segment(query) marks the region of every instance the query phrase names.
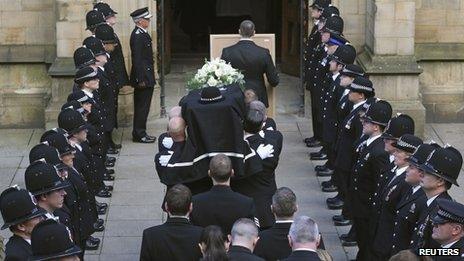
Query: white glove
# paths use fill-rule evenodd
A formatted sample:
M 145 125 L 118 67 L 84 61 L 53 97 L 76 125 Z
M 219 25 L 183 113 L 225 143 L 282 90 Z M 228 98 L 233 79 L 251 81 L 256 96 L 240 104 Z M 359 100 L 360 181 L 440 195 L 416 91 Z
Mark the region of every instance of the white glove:
M 260 158 L 264 160 L 264 159 L 269 158 L 274 156 L 273 153 L 274 152 L 273 145 L 269 144 L 268 145 L 260 144 L 256 151 L 260 157 Z
M 173 139 L 170 137 L 164 137 L 162 141 L 163 146 L 167 149 L 170 149 L 172 147 L 173 143 Z
M 159 164 L 164 167 L 165 167 L 169 164 L 168 163 L 172 156 L 173 152 L 174 151 L 168 151 L 169 155 L 163 155 L 159 157 Z

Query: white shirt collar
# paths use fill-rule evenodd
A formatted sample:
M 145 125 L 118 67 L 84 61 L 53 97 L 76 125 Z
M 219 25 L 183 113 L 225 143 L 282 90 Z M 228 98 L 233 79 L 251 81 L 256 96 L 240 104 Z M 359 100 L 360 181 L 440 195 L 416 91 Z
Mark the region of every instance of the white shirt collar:
M 103 71 L 105 71 L 105 68 L 102 66 L 97 66 Z
M 170 218 L 184 218 L 188 220 L 189 220 L 189 215 L 188 214 L 184 216 L 178 215 L 169 215 Z
M 136 26 L 144 32 L 147 33 L 149 32 L 145 29 L 139 26 Z
M 412 189 L 412 194 L 416 193 L 421 187 L 419 186 L 421 185 L 416 185 L 418 186 L 414 186 Z
M 253 39 L 249 38 L 240 38 L 240 41 L 249 41 L 253 42 Z
M 342 96 L 343 97 L 349 94 L 350 90 L 349 89 L 345 89 Z
M 74 146 L 80 151 L 82 151 L 82 146 L 81 148 L 80 144 L 75 143 Z
M 296 251 L 307 251 L 316 252 L 316 250 L 308 248 L 296 248 L 298 249 L 294 249 L 293 252 Z
M 438 194 L 434 196 L 429 199 L 428 199 L 426 203 L 427 203 L 427 207 L 429 207 L 432 203 L 439 195 L 440 194 Z
M 245 132 L 244 135 L 244 139 L 246 139 L 256 134 L 252 134 Z
M 318 20 L 317 18 L 314 22 L 314 25 L 318 25 L 320 22 L 319 18 Z
M 31 239 L 27 239 L 23 238 L 30 246 L 31 244 Z
M 340 74 L 338 71 L 337 73 L 332 75 L 333 82 L 334 81 L 335 81 L 339 75 Z
M 369 146 L 370 144 L 381 136 L 381 134 L 371 137 L 369 137 L 366 142 L 366 146 Z
M 454 244 L 460 240 L 455 240 L 457 241 L 454 241 L 446 245 L 443 245 L 440 247 L 445 248 L 449 248 Z
M 93 98 L 93 93 L 85 89 L 82 89 L 82 90 L 88 97 Z
M 406 167 L 398 168 L 395 170 L 395 175 L 396 177 L 401 175 L 402 174 L 407 170 L 408 166 L 404 166 Z
M 362 101 L 358 103 L 353 105 L 353 107 L 352 112 L 354 110 L 365 103 L 367 101 L 363 100 L 365 101 Z
M 276 220 L 275 224 L 276 223 L 293 223 L 293 220 Z
M 325 53 L 326 52 L 328 51 L 328 47 L 326 46 L 324 46 Z

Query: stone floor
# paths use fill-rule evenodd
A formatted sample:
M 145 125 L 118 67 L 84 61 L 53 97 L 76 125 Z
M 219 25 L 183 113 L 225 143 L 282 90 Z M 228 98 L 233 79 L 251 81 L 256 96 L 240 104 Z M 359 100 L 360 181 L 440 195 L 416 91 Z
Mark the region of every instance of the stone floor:
M 164 192 L 164 186 L 160 183 L 155 171 L 153 163 L 153 157 L 157 149 L 155 145 L 134 144 L 130 140 L 130 129 L 123 128 L 116 132 L 117 140 L 122 142 L 123 148 L 117 158 L 113 197 L 108 200 L 101 200 L 110 204 L 107 215 L 100 217 L 105 219 L 106 230 L 95 235 L 102 239 L 102 246 L 96 251 L 89 251 L 86 255 L 86 260 L 137 260 L 141 242 L 142 230 L 150 226 L 162 223 L 164 218 L 160 205 Z M 278 127 L 284 136 L 284 146 L 279 166 L 276 172 L 278 186 L 287 186 L 294 190 L 298 197 L 299 215 L 308 215 L 316 219 L 320 227 L 327 248 L 335 260 L 346 260 L 355 256 L 356 248 L 342 248 L 337 236 L 346 232 L 347 228 L 333 227 L 330 217 L 338 212 L 326 209 L 325 199 L 334 194 L 321 192 L 320 184 L 323 180 L 316 177 L 313 168 L 318 162 L 311 162 L 308 158 L 309 149 L 304 146 L 302 139 L 310 134 L 309 120 L 291 115 L 281 115 L 276 118 Z M 42 129 L 29 129 L 25 130 L 0 130 L 0 191 L 13 184 L 24 186 L 24 172 L 28 164 L 28 153 L 31 147 L 37 143 L 43 131 Z M 464 151 L 464 144 L 461 139 L 464 134 L 464 124 L 428 124 L 426 133 L 428 138 L 443 144 L 448 143 L 455 145 L 459 150 Z M 158 134 L 165 129 L 166 119 L 159 119 L 149 123 L 149 133 Z M 452 194 L 458 201 L 464 202 L 464 194 L 462 188 L 453 187 Z M 9 238 L 9 230 L 2 230 L 0 234 L 4 237 Z M 464 185 L 464 176 L 460 175 L 459 183 Z

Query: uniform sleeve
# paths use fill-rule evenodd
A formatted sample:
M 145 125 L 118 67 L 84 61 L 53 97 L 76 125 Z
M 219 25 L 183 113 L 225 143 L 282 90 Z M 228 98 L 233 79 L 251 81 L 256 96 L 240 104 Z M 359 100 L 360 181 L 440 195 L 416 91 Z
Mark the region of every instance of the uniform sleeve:
M 139 84 L 146 81 L 147 80 L 145 76 L 145 66 L 143 63 L 144 59 L 142 53 L 143 53 L 144 43 L 143 39 L 142 34 L 136 34 L 134 38 L 134 47 L 132 51 L 133 53 L 133 66 L 135 66 L 136 79 L 135 79 L 138 84 Z
M 278 85 L 279 83 L 279 76 L 277 72 L 276 68 L 272 60 L 272 58 L 268 50 L 266 50 L 266 66 L 265 73 L 267 78 L 270 85 L 274 87 Z

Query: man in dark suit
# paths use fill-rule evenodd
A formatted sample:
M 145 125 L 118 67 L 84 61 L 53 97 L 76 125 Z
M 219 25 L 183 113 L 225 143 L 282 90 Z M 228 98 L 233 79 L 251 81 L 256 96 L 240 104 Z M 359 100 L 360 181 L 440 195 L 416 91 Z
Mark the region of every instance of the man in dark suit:
M 188 217 L 192 210 L 192 196 L 190 190 L 184 185 L 179 184 L 172 187 L 167 193 L 165 203 L 165 208 L 168 213 L 168 218 L 165 224 L 145 229 L 143 235 L 140 258 L 141 261 L 168 260 L 188 260 L 197 261 L 202 256 L 198 245 L 203 228 L 191 224 Z
M 254 222 L 250 219 L 246 218 L 239 218 L 233 225 L 229 239 L 231 243 L 228 253 L 229 259 L 231 261 L 263 261 L 265 260 L 257 256 L 252 253 L 254 249 L 259 238 L 258 235 L 258 228 Z
M 432 219 L 434 225 L 432 238 L 439 243 L 442 249 L 459 249 L 458 255 L 452 256 L 439 256 L 434 259 L 437 260 L 448 260 L 452 261 L 463 260 L 464 256 L 464 205 L 450 200 L 438 199 L 438 210 L 436 215 Z
M 396 216 L 394 226 L 392 241 L 391 254 L 392 256 L 403 250 L 409 249 L 416 223 L 422 211 L 426 206 L 426 202 L 427 198 L 423 190 L 420 185 L 421 177 L 424 174 L 418 168 L 418 166 L 424 163 L 431 152 L 439 146 L 436 144 L 421 144 L 414 154 L 408 159 L 409 166 L 406 172 L 406 176 L 405 180 L 411 187 L 410 191 L 403 197 L 397 206 Z
M 212 178 L 213 186 L 210 191 L 198 194 L 194 196 L 192 202 L 195 207 L 190 215 L 192 223 L 199 226 L 204 227 L 211 225 L 216 225 L 222 228 L 224 234 L 229 234 L 235 221 L 241 218 L 250 218 L 259 224 L 259 221 L 256 217 L 255 205 L 253 199 L 232 191 L 230 187 L 230 178 L 233 174 L 232 164 L 230 159 L 225 154 L 220 154 L 215 156 L 211 159 L 208 174 Z
M 5 247 L 6 260 L 10 260 L 27 261 L 32 255 L 32 250 L 30 242 L 32 230 L 43 218 L 46 212 L 42 209 L 35 205 L 29 192 L 23 189 L 19 189 L 18 187 L 10 187 L 2 192 L 0 196 L 0 211 L 5 224 L 0 228 L 3 229 L 9 228 L 13 234 L 8 241 Z
M 445 148 L 439 148 L 432 151 L 425 162 L 418 167 L 424 172 L 420 185 L 427 196 L 426 207 L 419 217 L 412 241 L 411 246 L 410 247 L 415 250 L 419 248 L 437 248 L 441 245 L 431 237 L 433 228 L 432 218 L 437 214 L 437 199 L 442 199 L 453 200 L 447 192 L 453 184 L 458 186 L 457 181 L 462 165 L 462 156 L 459 151 L 452 147 L 447 147 Z
M 241 71 L 242 71 L 245 77 L 245 88 L 254 90 L 262 102 L 268 107 L 269 105 L 267 92 L 264 77 L 264 73 L 270 85 L 274 87 L 278 85 L 279 81 L 279 77 L 270 53 L 267 49 L 257 46 L 251 39 L 255 33 L 255 27 L 252 21 L 246 20 L 241 23 L 239 31 L 242 38 L 237 44 L 227 47 L 223 49 L 221 58 L 232 65 L 232 67 Z
M 278 188 L 272 199 L 271 210 L 275 217 L 275 224 L 270 228 L 259 233 L 259 239 L 253 253 L 269 261 L 274 260 L 279 260 L 287 257 L 291 254 L 292 250 L 288 242 L 288 235 L 290 227 L 293 222 L 293 218 L 294 214 L 297 210 L 296 196 L 292 190 L 286 187 Z
M 152 45 L 152 40 L 147 30 L 152 16 L 149 12 L 147 7 L 136 10 L 130 14 L 136 25 L 131 35 L 130 41 L 132 64 L 130 79 L 131 84 L 134 88 L 134 116 L 132 136 L 134 142 L 147 143 L 153 143 L 156 139 L 156 137 L 149 136 L 146 132 L 146 123 L 149 112 L 155 83 L 153 54 Z
M 389 179 L 381 192 L 380 199 L 380 213 L 378 218 L 373 225 L 374 239 L 372 244 L 372 248 L 375 260 L 388 260 L 390 257 L 390 249 L 384 246 L 392 246 L 394 225 L 397 212 L 397 206 L 403 197 L 411 190 L 411 186 L 405 181 L 406 171 L 409 166 L 409 164 L 407 160 L 422 143 L 422 139 L 410 134 L 405 134 L 397 141 L 391 145 L 396 149 L 393 153 L 395 166 L 394 175 Z
M 289 257 L 282 260 L 287 261 L 294 261 L 301 260 L 312 261 L 316 261 L 320 260 L 320 259 L 317 253 L 317 246 L 320 240 L 320 236 L 317 224 L 314 220 L 306 216 L 302 216 L 295 219 L 289 230 L 288 239 L 290 245 L 292 249 L 292 252 Z
M 270 130 L 261 130 L 265 119 L 265 114 L 261 111 L 250 109 L 245 119 L 244 124 L 245 138 L 248 142 L 251 148 L 259 152 L 261 146 L 273 145 L 272 157 L 262 159 L 262 171 L 238 180 L 232 179 L 232 186 L 233 190 L 249 197 L 253 198 L 256 208 L 257 216 L 260 221 L 260 228 L 264 229 L 272 226 L 274 222 L 274 217 L 269 206 L 272 204 L 272 197 L 277 188 L 275 177 L 275 170 L 278 166 L 279 158 L 282 148 L 283 138 L 281 132 Z
M 391 117 L 392 111 L 391 105 L 387 101 L 380 100 L 372 104 L 361 119 L 363 128 L 362 133 L 369 138 L 359 144 L 359 153 L 353 168 L 348 200 L 352 209 L 353 224 L 356 234 L 357 243 L 359 250 L 357 256 L 357 260 L 372 260 L 370 257 L 370 247 L 371 241 L 369 228 L 368 224 L 372 209 L 371 205 L 371 201 L 375 191 L 376 183 L 381 173 L 387 165 L 388 159 L 388 154 L 384 149 L 384 145 L 383 141 L 380 137 Z

